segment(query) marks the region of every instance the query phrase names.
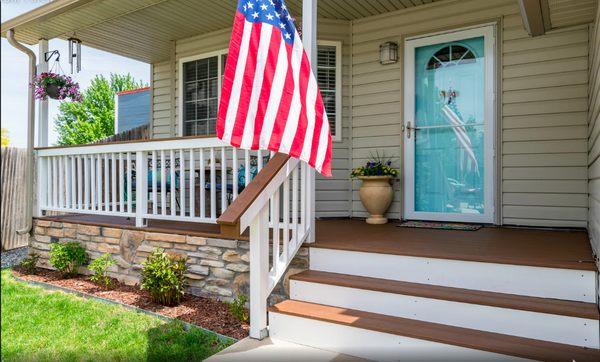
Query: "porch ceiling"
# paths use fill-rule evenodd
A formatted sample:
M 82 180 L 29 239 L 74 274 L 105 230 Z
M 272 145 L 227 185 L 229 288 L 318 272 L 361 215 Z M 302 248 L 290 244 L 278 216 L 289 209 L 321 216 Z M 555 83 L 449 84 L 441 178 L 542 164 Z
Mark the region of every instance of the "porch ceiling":
M 230 27 L 237 0 L 56 0 L 6 22 L 1 25 L 2 37 L 11 28 L 15 29 L 17 40 L 27 44 L 36 44 L 40 39 L 67 38 L 74 36 L 82 40 L 85 45 L 149 63 L 161 61 L 170 58 L 171 41 Z M 438 0 L 318 0 L 318 17 L 333 19 L 350 20 L 430 3 Z M 286 0 L 292 14 L 301 15 L 302 0 Z

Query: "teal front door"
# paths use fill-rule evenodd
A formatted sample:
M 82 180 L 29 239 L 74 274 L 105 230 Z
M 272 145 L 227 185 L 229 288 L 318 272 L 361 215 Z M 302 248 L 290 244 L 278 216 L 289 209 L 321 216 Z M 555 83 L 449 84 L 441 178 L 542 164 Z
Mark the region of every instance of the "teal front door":
M 494 137 L 494 96 L 493 27 L 483 27 L 406 41 L 404 145 L 405 144 L 405 214 L 406 219 L 437 220 L 492 223 L 494 213 Z

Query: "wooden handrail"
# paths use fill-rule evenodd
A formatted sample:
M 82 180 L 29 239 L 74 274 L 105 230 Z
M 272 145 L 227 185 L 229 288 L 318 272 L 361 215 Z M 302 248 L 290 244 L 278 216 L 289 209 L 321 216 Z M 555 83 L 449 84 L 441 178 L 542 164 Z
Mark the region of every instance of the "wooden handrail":
M 246 187 L 233 202 L 217 220 L 217 222 L 221 227 L 221 234 L 230 237 L 239 237 L 240 233 L 239 226 L 241 217 L 275 176 L 286 164 L 290 157 L 288 154 L 277 153 L 263 168 L 256 176 Z

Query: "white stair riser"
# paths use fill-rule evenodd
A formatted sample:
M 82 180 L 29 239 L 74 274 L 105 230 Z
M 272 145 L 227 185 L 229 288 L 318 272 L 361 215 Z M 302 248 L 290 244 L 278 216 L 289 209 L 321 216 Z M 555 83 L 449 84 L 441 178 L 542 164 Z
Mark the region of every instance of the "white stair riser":
M 291 299 L 400 317 L 468 328 L 554 342 L 594 348 L 600 348 L 599 336 L 600 326 L 597 320 L 588 319 L 494 307 L 389 293 L 301 281 L 291 280 L 290 289 Z
M 422 361 L 425 355 L 428 361 L 495 361 L 517 360 L 519 359 L 493 353 L 418 339 L 406 337 L 311 319 L 270 312 L 269 317 L 270 324 L 269 331 L 271 337 L 299 344 L 308 345 L 313 347 L 368 359 L 380 361 Z
M 427 284 L 539 297 L 589 302 L 594 304 L 596 292 L 596 276 L 594 271 L 586 271 L 515 265 L 417 257 L 317 248 L 310 248 L 310 269 L 338 273 Z

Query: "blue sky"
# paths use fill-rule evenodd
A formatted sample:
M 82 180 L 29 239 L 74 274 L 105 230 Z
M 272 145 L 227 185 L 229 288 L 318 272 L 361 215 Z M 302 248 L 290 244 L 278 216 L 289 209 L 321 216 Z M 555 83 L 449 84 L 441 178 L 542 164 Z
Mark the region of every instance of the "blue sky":
M 8 128 L 11 146 L 26 147 L 27 119 L 27 87 L 28 81 L 27 56 L 12 47 L 5 38 L 1 38 L 1 120 L 2 128 Z M 82 72 L 71 75 L 80 85 L 82 89 L 86 88 L 96 74 L 110 75 L 111 72 L 124 74 L 129 73 L 134 77 L 148 83 L 150 78 L 150 66 L 144 63 L 87 47 L 84 42 L 82 49 Z M 2 22 L 49 2 L 44 0 L 0 0 Z M 61 66 L 66 74 L 70 75 L 70 68 L 66 58 L 67 50 L 67 45 L 66 41 L 55 39 L 49 41 L 49 50 L 59 50 L 61 57 Z M 56 140 L 53 123 L 57 112 L 59 101 L 50 100 L 49 104 L 50 110 L 49 122 L 50 133 L 49 140 L 52 145 Z M 37 55 L 37 46 L 30 47 Z

